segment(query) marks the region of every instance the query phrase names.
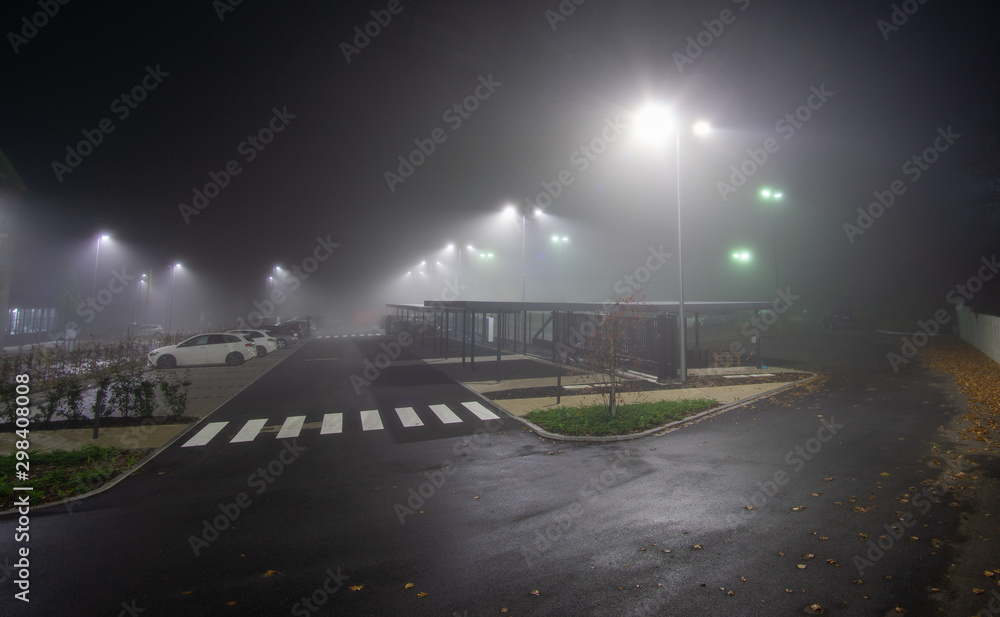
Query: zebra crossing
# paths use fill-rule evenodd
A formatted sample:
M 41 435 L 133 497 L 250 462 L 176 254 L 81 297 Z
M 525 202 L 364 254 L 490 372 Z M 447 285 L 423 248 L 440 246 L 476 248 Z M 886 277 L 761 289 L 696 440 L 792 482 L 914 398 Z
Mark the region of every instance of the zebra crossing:
M 352 338 L 359 338 L 370 337 L 383 336 L 379 333 L 362 333 L 358 334 L 346 334 L 324 335 L 315 336 L 314 338 L 319 339 L 325 339 Z
M 268 424 L 268 418 L 258 418 L 247 420 L 229 441 L 231 444 L 252 442 L 263 433 L 276 433 L 275 439 L 297 438 L 304 430 L 319 429 L 320 435 L 332 435 L 344 433 L 344 412 L 325 413 L 321 421 L 309 423 L 304 415 L 288 416 L 279 424 Z M 458 424 L 466 422 L 446 404 L 427 405 L 431 413 L 421 416 L 413 406 L 393 408 L 390 412 L 374 409 L 360 411 L 359 415 L 361 430 L 365 432 L 386 430 L 382 414 L 393 414 L 404 429 L 426 426 L 425 422 L 438 422 L 443 425 Z M 208 422 L 181 446 L 181 448 L 206 446 L 229 425 L 230 421 Z M 498 415 L 477 401 L 460 402 L 462 407 L 481 421 L 500 420 Z

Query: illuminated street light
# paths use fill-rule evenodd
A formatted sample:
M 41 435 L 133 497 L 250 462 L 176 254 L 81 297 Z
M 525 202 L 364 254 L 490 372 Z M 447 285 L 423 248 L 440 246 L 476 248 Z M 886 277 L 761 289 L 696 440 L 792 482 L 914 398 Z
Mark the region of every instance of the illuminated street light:
M 777 217 L 776 208 L 772 208 L 772 231 L 773 249 L 774 271 L 774 278 L 775 290 L 779 289 L 778 280 L 778 262 L 777 239 L 776 227 Z M 765 187 L 760 193 L 762 199 L 766 201 L 774 202 L 783 200 L 783 192 L 777 191 Z
M 168 334 L 172 332 L 172 309 L 175 286 L 177 269 L 181 267 L 181 263 L 177 263 L 172 266 L 172 277 L 168 308 L 167 331 Z
M 687 375 L 686 352 L 686 323 L 684 313 L 684 294 L 682 248 L 682 214 L 680 153 L 681 131 L 677 129 L 673 116 L 668 110 L 656 105 L 649 105 L 633 117 L 635 127 L 639 136 L 655 143 L 660 143 L 672 132 L 675 140 L 676 160 L 677 221 L 677 247 L 679 282 L 679 291 L 680 357 L 680 381 L 686 382 Z M 707 121 L 698 121 L 692 126 L 692 130 L 696 135 L 703 136 L 711 133 L 711 127 Z
M 99 258 L 99 253 L 102 240 L 108 240 L 110 235 L 102 234 L 97 239 L 95 255 L 95 265 L 91 297 L 96 299 L 96 286 Z M 93 332 L 93 321 L 92 319 L 88 326 L 88 330 L 91 335 Z
M 134 313 L 133 324 L 139 324 L 139 308 L 141 300 L 142 292 L 142 288 L 144 283 L 148 285 L 147 276 L 144 272 L 140 277 L 137 287 L 137 295 L 135 309 Z
M 457 283 L 457 287 L 460 291 L 462 288 L 461 284 L 462 266 L 462 258 L 464 250 L 475 251 L 473 245 L 467 244 L 463 250 L 462 246 L 458 248 L 458 268 L 456 281 Z M 455 243 L 449 243 L 446 247 L 447 251 L 455 250 Z
M 518 208 L 512 205 L 506 205 L 503 211 L 516 221 L 518 210 L 520 210 L 520 223 L 522 235 L 521 275 L 522 281 L 522 303 L 526 301 L 526 279 L 527 275 L 526 268 L 526 231 L 527 207 L 525 206 Z M 534 217 L 539 217 L 545 213 L 541 208 L 535 207 L 532 212 Z

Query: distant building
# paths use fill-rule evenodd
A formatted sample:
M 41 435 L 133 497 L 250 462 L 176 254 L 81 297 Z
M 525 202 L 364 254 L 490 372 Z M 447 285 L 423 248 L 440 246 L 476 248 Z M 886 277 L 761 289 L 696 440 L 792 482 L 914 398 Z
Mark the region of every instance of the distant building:
M 1 149 L 0 149 L 0 320 L 4 320 L 4 327 L 0 329 L 0 347 L 6 344 L 7 335 L 11 332 L 12 324 L 8 323 L 10 316 L 10 296 L 17 235 L 17 223 L 18 205 L 21 194 L 27 189 Z M 35 320 L 35 314 L 31 315 L 29 322 Z M 25 323 L 19 319 L 19 323 Z

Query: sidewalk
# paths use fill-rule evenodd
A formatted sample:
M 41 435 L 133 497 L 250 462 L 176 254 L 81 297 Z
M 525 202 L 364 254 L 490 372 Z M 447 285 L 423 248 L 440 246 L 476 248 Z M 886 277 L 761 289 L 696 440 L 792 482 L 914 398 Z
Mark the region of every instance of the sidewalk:
M 707 398 L 716 400 L 723 406 L 758 397 L 783 388 L 802 380 L 801 376 L 809 373 L 776 367 L 761 369 L 754 367 L 733 367 L 726 369 L 688 369 L 689 380 L 697 381 L 698 377 L 732 379 L 732 385 L 715 385 L 704 387 L 679 387 L 630 393 L 624 395 L 625 402 L 652 401 Z M 455 366 L 455 360 L 437 361 L 438 367 L 453 377 L 461 377 L 460 381 L 469 389 L 481 395 L 488 395 L 493 392 L 556 386 L 556 377 L 560 371 L 566 372 L 566 368 L 548 361 L 520 356 L 504 356 L 503 375 L 513 375 L 514 379 L 504 379 L 497 384 L 495 355 L 492 362 L 479 360 L 475 374 L 460 365 Z M 600 376 L 584 374 L 564 375 L 562 381 L 563 390 L 559 405 L 569 407 L 602 403 L 600 395 L 595 394 L 577 395 L 572 390 L 584 388 L 586 384 L 600 384 Z M 557 407 L 555 395 L 537 397 L 492 399 L 493 404 L 518 417 L 522 417 L 532 410 Z M 780 378 L 770 383 L 743 384 L 739 381 L 764 376 Z M 791 375 L 788 380 L 780 380 L 781 374 Z

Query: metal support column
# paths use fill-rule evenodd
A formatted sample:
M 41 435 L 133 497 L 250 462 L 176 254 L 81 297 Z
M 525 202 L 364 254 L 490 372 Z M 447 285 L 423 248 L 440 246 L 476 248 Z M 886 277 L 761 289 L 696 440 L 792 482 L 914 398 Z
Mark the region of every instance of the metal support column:
M 502 337 L 501 333 L 502 323 L 505 316 L 503 312 L 497 312 L 497 323 L 495 335 L 495 340 L 497 352 L 497 383 L 501 383 L 501 363 Z

